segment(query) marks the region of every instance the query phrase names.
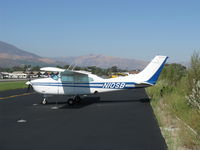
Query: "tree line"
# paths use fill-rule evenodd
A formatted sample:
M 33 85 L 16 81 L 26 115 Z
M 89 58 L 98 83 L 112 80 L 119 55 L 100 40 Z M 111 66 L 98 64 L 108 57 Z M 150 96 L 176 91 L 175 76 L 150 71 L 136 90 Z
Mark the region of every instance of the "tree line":
M 101 76 L 108 76 L 112 74 L 113 73 L 122 72 L 126 72 L 129 70 L 123 69 L 121 69 L 116 66 L 113 66 L 109 68 L 102 68 L 94 66 L 84 67 L 77 66 L 73 69 L 76 70 L 81 70 L 88 71 L 94 74 Z M 36 71 L 40 72 L 40 70 L 41 66 L 33 66 L 29 65 L 25 65 L 23 66 L 15 66 L 10 68 L 6 68 L 0 67 L 0 72 L 12 72 L 16 71 L 31 72 Z M 66 69 L 70 68 L 70 65 L 66 65 L 62 66 L 57 66 L 55 67 Z

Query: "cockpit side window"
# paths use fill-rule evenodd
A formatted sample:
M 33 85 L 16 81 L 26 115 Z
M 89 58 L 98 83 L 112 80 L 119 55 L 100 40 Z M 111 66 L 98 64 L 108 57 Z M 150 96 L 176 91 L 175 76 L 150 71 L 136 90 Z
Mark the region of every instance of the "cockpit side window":
M 74 77 L 71 75 L 62 75 L 61 77 L 61 81 L 66 82 L 74 82 Z

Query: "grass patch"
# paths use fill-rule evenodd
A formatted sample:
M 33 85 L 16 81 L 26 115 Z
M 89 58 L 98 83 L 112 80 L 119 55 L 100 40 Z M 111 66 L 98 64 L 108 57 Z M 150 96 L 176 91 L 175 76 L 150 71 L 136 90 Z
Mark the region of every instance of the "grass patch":
M 28 81 L 12 81 L 10 82 L 0 82 L 0 91 L 3 91 L 15 89 L 27 88 L 27 85 L 25 83 Z
M 200 132 L 200 114 L 198 110 L 190 107 L 187 104 L 186 98 L 185 97 L 186 93 L 182 85 L 174 86 L 169 85 L 165 80 L 161 80 L 153 87 L 147 88 L 147 92 L 148 94 L 151 98 L 151 104 L 157 119 L 163 135 L 168 146 L 168 150 L 183 149 L 200 149 L 200 138 L 189 129 L 186 125 L 187 124 L 188 125 L 195 130 L 198 134 L 199 136 Z M 181 119 L 181 120 L 177 119 L 177 117 Z

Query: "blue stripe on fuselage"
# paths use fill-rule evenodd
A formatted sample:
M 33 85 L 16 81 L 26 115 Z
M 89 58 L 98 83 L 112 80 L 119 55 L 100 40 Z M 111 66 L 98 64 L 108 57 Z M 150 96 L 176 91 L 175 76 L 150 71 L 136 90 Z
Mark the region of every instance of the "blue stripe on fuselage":
M 162 72 L 164 66 L 168 58 L 167 56 L 164 61 L 157 71 L 156 71 L 152 77 L 147 81 L 145 82 L 152 84 L 156 84 L 157 81 L 159 77 L 161 72 Z
M 47 82 L 37 82 L 33 83 L 33 86 L 56 86 L 71 87 L 88 88 L 95 88 L 112 89 L 126 89 L 135 88 L 136 83 L 132 82 L 107 82 L 91 83 L 69 83 L 61 82 L 63 83 L 57 82 L 53 83 Z

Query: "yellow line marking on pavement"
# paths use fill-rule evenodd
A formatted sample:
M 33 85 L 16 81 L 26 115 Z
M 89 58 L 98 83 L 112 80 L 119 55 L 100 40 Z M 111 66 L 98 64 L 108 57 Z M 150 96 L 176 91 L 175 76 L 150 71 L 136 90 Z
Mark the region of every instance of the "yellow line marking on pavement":
M 0 97 L 0 100 L 12 98 L 23 96 L 34 94 L 35 93 L 22 93 L 24 94 L 15 95 L 4 97 Z

